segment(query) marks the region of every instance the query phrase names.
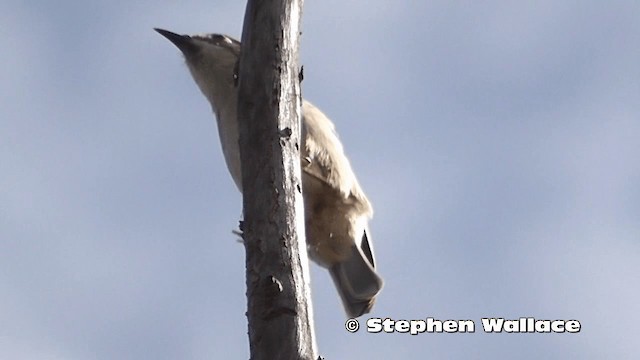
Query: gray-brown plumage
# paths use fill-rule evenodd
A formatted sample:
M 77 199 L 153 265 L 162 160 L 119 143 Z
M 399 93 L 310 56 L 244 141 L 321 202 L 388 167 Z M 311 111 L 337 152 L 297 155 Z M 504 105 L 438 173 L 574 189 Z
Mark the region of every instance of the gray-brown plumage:
M 349 317 L 357 317 L 369 312 L 382 286 L 382 280 L 376 273 L 374 256 L 367 225 L 373 213 L 372 207 L 358 183 L 331 121 L 317 108 L 306 100 L 302 103 L 302 144 L 301 159 L 307 247 L 311 259 L 329 270 Z M 224 35 L 212 34 L 197 36 L 179 35 L 165 30 L 155 29 L 182 50 L 192 76 L 211 104 L 216 117 L 223 152 L 227 166 L 237 187 L 242 191 L 237 119 L 237 90 L 234 85 L 234 67 L 240 54 L 240 42 Z

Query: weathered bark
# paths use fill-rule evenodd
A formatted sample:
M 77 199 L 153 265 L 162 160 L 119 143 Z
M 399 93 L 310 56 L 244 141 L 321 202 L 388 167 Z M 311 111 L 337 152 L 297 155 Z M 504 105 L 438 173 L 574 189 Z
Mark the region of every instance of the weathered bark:
M 244 220 L 242 226 L 246 250 L 246 263 L 249 337 L 251 359 L 317 359 L 313 326 L 309 282 L 308 260 L 304 238 L 304 221 L 300 161 L 300 126 L 301 104 L 298 59 L 298 47 L 302 0 L 252 1 L 248 0 L 242 38 L 242 49 L 239 67 L 239 99 L 238 110 L 243 189 Z

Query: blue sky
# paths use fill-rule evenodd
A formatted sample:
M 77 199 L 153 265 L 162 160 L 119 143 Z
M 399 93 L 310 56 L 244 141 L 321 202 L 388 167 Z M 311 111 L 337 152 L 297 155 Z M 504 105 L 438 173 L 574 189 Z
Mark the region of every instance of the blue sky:
M 579 334 L 396 334 L 350 334 L 344 330 L 345 315 L 327 272 L 312 265 L 312 287 L 318 345 L 326 359 L 356 358 L 449 359 L 523 358 L 631 359 L 640 355 L 636 337 L 640 314 L 640 75 L 640 4 L 634 1 L 416 2 L 331 0 L 305 3 L 301 57 L 305 70 L 302 94 L 333 118 L 360 181 L 374 206 L 375 216 L 370 225 L 385 286 L 370 317 L 401 319 L 473 319 L 478 327 L 482 317 L 580 319 L 583 328 Z M 227 173 L 210 108 L 192 81 L 177 49 L 151 29 L 158 26 L 180 33 L 218 32 L 240 37 L 244 8 L 243 2 L 32 2 L 7 1 L 0 4 L 0 277 L 0 359 L 181 359 L 248 358 L 245 311 L 244 250 L 232 233 L 241 215 L 241 199 Z

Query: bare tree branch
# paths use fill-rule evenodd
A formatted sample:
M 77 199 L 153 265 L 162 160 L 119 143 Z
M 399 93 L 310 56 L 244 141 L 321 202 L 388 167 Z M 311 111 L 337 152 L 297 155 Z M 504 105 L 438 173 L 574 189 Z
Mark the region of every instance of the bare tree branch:
M 246 249 L 247 286 L 249 334 L 251 359 L 317 359 L 317 353 L 313 329 L 312 310 L 310 297 L 308 261 L 304 236 L 304 217 L 300 162 L 300 127 L 301 105 L 298 58 L 298 47 L 302 0 L 255 1 L 249 0 L 245 15 L 239 71 L 239 96 L 238 111 L 244 202 L 244 221 L 242 227 Z

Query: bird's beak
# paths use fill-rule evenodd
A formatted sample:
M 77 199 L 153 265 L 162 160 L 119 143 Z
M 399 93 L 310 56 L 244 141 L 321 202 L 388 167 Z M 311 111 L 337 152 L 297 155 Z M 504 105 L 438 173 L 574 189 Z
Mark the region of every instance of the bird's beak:
M 170 41 L 177 47 L 186 55 L 195 52 L 197 48 L 190 36 L 177 34 L 170 31 L 158 28 L 154 28 L 155 31 L 162 35 Z

